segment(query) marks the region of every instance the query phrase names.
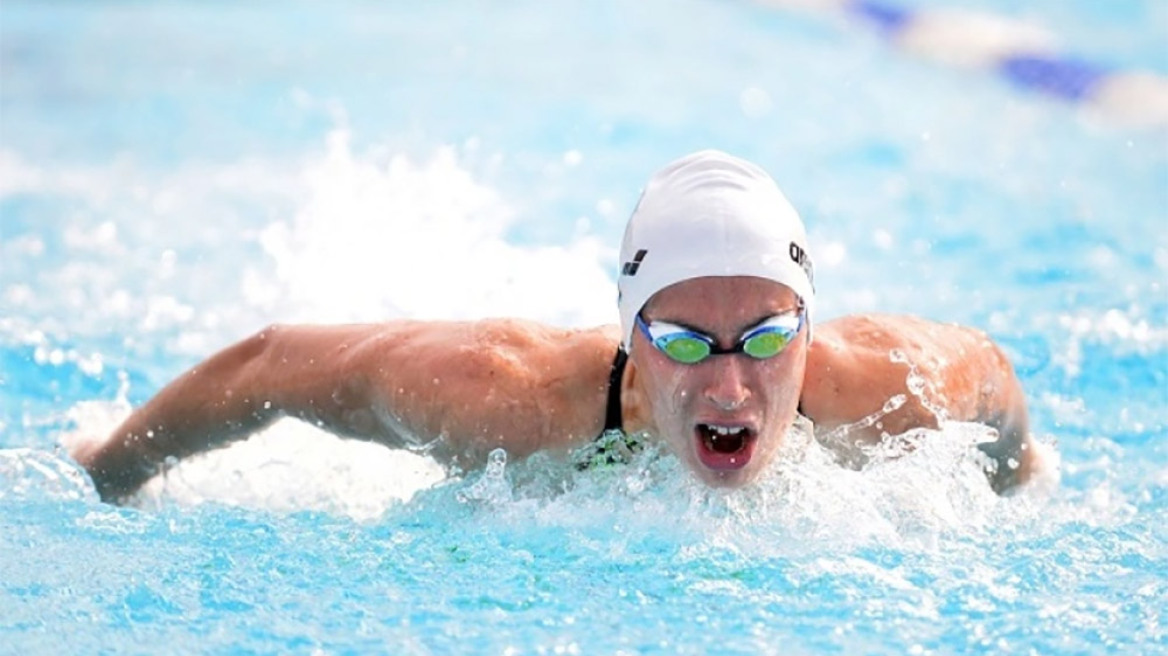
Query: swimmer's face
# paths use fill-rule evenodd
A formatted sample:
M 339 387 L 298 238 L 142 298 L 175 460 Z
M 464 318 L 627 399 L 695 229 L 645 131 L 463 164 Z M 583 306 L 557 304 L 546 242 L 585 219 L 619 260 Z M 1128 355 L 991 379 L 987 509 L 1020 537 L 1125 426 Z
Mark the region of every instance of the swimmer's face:
M 805 370 L 808 330 L 806 326 L 780 354 L 760 361 L 742 353 L 715 355 L 693 365 L 676 362 L 654 347 L 639 330 L 634 330 L 630 356 L 635 363 L 659 436 L 703 481 L 716 486 L 736 487 L 754 480 L 775 458 L 796 415 Z M 746 330 L 775 315 L 791 311 L 798 306 L 798 296 L 789 288 L 773 281 L 751 277 L 703 277 L 677 283 L 656 293 L 641 311 L 645 321 L 664 321 L 691 327 L 715 338 L 723 349 L 733 347 Z

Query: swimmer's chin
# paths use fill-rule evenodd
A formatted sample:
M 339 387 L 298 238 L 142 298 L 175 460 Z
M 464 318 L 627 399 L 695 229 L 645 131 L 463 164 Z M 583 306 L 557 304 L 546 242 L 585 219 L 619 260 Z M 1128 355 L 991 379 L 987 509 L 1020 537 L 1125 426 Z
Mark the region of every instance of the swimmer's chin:
M 756 480 L 760 472 L 743 469 L 730 472 L 712 470 L 700 467 L 695 473 L 702 482 L 711 488 L 736 489 L 748 486 Z
M 748 486 L 759 478 L 765 467 L 762 463 L 755 461 L 736 469 L 719 469 L 708 467 L 699 461 L 691 464 L 691 468 L 698 479 L 710 487 L 732 489 Z
M 758 459 L 757 454 L 753 454 L 749 461 L 736 468 L 721 468 L 708 466 L 700 457 L 695 456 L 690 462 L 690 467 L 693 473 L 698 479 L 709 487 L 727 489 L 734 489 L 748 486 L 760 478 L 768 465 L 765 459 Z

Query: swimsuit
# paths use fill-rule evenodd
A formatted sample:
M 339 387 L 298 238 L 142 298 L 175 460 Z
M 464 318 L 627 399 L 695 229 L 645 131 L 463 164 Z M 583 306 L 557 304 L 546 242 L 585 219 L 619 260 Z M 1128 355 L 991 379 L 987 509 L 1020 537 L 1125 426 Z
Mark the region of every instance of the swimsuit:
M 623 420 L 621 402 L 621 388 L 623 375 L 628 359 L 627 353 L 623 347 L 618 347 L 610 372 L 604 431 L 623 429 Z
M 621 384 L 628 357 L 626 352 L 622 346 L 615 355 L 610 373 L 604 429 L 602 433 L 592 442 L 577 450 L 574 455 L 577 470 L 584 470 L 620 464 L 627 464 L 635 454 L 641 451 L 645 445 L 645 438 L 643 434 L 628 435 L 623 429 L 623 420 L 621 404 Z

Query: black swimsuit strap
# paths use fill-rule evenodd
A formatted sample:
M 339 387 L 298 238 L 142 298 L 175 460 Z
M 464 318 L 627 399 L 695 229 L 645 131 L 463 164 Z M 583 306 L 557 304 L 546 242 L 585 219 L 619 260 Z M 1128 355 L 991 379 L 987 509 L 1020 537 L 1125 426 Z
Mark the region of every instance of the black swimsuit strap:
M 615 429 L 619 430 L 623 428 L 623 422 L 621 402 L 621 388 L 623 375 L 627 361 L 627 354 L 623 347 L 619 347 L 613 361 L 610 373 L 604 431 Z

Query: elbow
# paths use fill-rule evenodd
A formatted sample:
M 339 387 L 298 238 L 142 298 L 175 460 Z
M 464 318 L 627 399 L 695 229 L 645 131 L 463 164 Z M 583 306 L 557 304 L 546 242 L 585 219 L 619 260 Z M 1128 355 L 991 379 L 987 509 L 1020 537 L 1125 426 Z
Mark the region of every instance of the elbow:
M 220 407 L 224 416 L 231 418 L 228 424 L 239 423 L 236 428 L 253 427 L 274 418 L 279 411 L 281 400 L 276 393 L 280 390 L 271 383 L 277 379 L 272 374 L 278 367 L 279 354 L 289 329 L 285 326 L 273 324 L 228 347 L 189 372 L 190 381 L 212 404 Z
M 225 348 L 188 372 L 189 376 L 223 384 L 239 382 L 240 376 L 250 368 L 255 369 L 263 366 L 264 361 L 269 361 L 272 355 L 278 348 L 288 330 L 286 326 L 273 324 Z
M 239 382 L 249 381 L 275 365 L 289 330 L 287 326 L 279 324 L 271 324 L 227 349 L 223 354 L 227 367 L 234 372 Z
M 272 352 L 286 337 L 290 329 L 286 324 L 270 324 L 241 342 L 237 346 L 253 359 Z

